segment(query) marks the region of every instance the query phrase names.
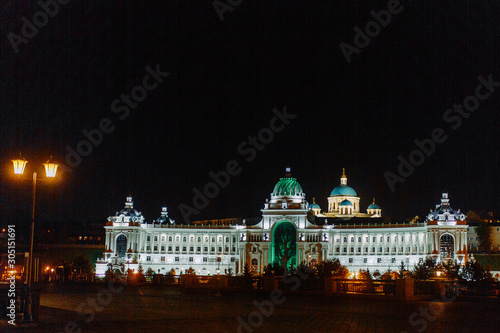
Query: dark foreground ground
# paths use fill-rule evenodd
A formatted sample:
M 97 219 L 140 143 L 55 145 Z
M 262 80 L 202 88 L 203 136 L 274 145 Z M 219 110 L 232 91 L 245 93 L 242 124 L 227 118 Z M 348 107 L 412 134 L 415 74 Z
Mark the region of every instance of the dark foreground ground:
M 88 286 L 72 285 L 61 287 L 51 285 L 41 298 L 40 321 L 37 327 L 25 327 L 15 329 L 4 320 L 0 321 L 0 332 L 22 331 L 34 332 L 230 332 L 348 332 L 500 332 L 500 302 L 490 300 L 439 302 L 401 302 L 307 295 L 286 295 L 278 299 L 281 304 L 272 309 L 268 306 L 263 309 L 268 317 L 260 314 L 253 303 L 269 300 L 270 294 L 233 292 L 219 296 L 207 291 L 185 291 L 175 287 L 157 287 L 153 286 L 129 287 L 112 294 L 107 285 Z M 240 324 L 243 320 L 250 324 L 245 328 Z M 425 310 L 429 315 L 415 314 Z M 431 307 L 442 313 L 433 312 Z

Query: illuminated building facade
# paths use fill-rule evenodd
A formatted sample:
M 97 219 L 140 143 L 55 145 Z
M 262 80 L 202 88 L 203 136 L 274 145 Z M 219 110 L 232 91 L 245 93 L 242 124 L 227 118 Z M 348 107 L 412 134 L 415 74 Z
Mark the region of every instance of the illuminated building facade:
M 420 261 L 431 255 L 437 262 L 453 259 L 463 263 L 467 256 L 467 225 L 464 214 L 451 208 L 447 193 L 443 193 L 440 204 L 428 214 L 426 221 L 419 223 L 392 223 L 382 216 L 382 209 L 374 202 L 367 207 L 366 213 L 360 212 L 360 199 L 354 189 L 347 185 L 347 177 L 344 170 L 339 184 L 327 198 L 328 210 L 322 214 L 319 204 L 309 204 L 300 185 L 287 168 L 287 174 L 278 181 L 262 209 L 262 218 L 254 223 L 248 223 L 244 220 L 226 219 L 219 223 L 195 223 L 191 225 L 180 225 L 168 217 L 167 208 L 163 208 L 159 218 L 148 223 L 141 213 L 134 209 L 132 198 L 128 196 L 124 209 L 109 217 L 106 225 L 105 250 L 103 258 L 96 263 L 96 276 L 104 276 L 108 268 L 121 272 L 131 269 L 137 271 L 141 265 L 144 271 L 151 268 L 154 272 L 164 274 L 173 269 L 179 274 L 192 267 L 199 275 L 223 273 L 230 268 L 233 273 L 241 273 L 247 263 L 255 273 L 261 273 L 267 264 L 276 262 L 288 266 L 303 263 L 317 264 L 323 260 L 337 258 L 352 271 L 356 272 L 360 269 L 383 272 L 388 269 L 397 270 L 402 261 L 410 269 Z

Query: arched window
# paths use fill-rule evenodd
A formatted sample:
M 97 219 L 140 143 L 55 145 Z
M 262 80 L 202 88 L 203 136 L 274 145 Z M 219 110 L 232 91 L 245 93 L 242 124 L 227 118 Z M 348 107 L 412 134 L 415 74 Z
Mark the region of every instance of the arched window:
M 450 234 L 443 234 L 440 238 L 440 254 L 442 259 L 454 259 L 454 240 L 452 235 Z
M 150 236 L 147 236 L 147 242 L 150 242 Z
M 123 235 L 118 236 L 116 240 L 116 251 L 118 256 L 120 257 L 124 257 L 125 255 L 127 243 L 127 238 L 126 236 L 122 234 Z

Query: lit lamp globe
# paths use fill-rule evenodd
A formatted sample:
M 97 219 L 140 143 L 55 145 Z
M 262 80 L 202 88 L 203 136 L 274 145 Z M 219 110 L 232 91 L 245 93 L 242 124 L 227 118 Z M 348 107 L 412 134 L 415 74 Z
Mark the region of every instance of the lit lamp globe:
M 19 175 L 23 174 L 27 163 L 29 162 L 20 156 L 20 158 L 18 159 L 12 160 L 14 168 L 14 173 L 18 175 Z
M 50 178 L 54 178 L 56 175 L 57 169 L 59 165 L 51 162 L 49 161 L 45 162 L 47 163 L 43 163 L 46 173 L 46 177 Z

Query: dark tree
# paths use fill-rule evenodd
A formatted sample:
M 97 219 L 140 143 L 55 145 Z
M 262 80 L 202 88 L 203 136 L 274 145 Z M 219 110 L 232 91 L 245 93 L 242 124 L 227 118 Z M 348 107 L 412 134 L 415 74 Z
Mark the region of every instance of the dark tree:
M 335 259 L 331 260 L 325 260 L 319 263 L 317 266 L 318 275 L 322 277 L 326 277 L 331 276 L 342 278 L 348 278 L 349 274 L 349 272 L 347 268 L 343 265 L 340 262 L 336 257 Z
M 401 264 L 398 266 L 399 270 L 399 274 L 401 279 L 404 279 L 408 277 L 409 273 L 405 265 L 404 261 L 401 261 Z
M 420 262 L 416 265 L 415 266 L 412 272 L 413 277 L 416 279 L 423 280 L 427 280 L 431 277 L 435 275 L 436 269 L 437 268 L 434 261 L 429 257 L 427 257 L 424 261 Z
M 190 267 L 188 268 L 190 269 L 186 269 L 185 272 L 186 275 L 196 275 L 196 272 L 194 268 Z
M 77 257 L 73 260 L 72 266 L 73 270 L 77 273 L 84 274 L 91 272 L 91 268 L 89 259 L 84 257 L 81 255 Z
M 459 276 L 460 267 L 457 263 L 456 260 L 451 260 L 441 263 L 437 268 L 437 270 L 443 271 L 444 277 L 448 279 L 453 280 L 457 279 Z
M 373 278 L 369 270 L 370 269 L 364 270 L 360 269 L 358 275 L 358 279 L 367 280 L 373 281 Z
M 492 243 L 491 236 L 491 228 L 486 221 L 481 221 L 476 229 L 476 232 L 478 236 L 479 240 L 479 248 L 480 252 L 487 253 L 489 253 L 491 248 Z
M 469 259 L 464 266 L 460 272 L 459 276 L 461 280 L 468 281 L 475 281 L 473 282 L 482 281 L 488 281 L 492 279 L 491 274 L 488 270 L 485 270 L 478 262 L 473 259 Z
M 284 274 L 284 270 L 279 263 L 275 262 L 274 264 L 268 264 L 264 269 L 264 276 L 283 276 Z

